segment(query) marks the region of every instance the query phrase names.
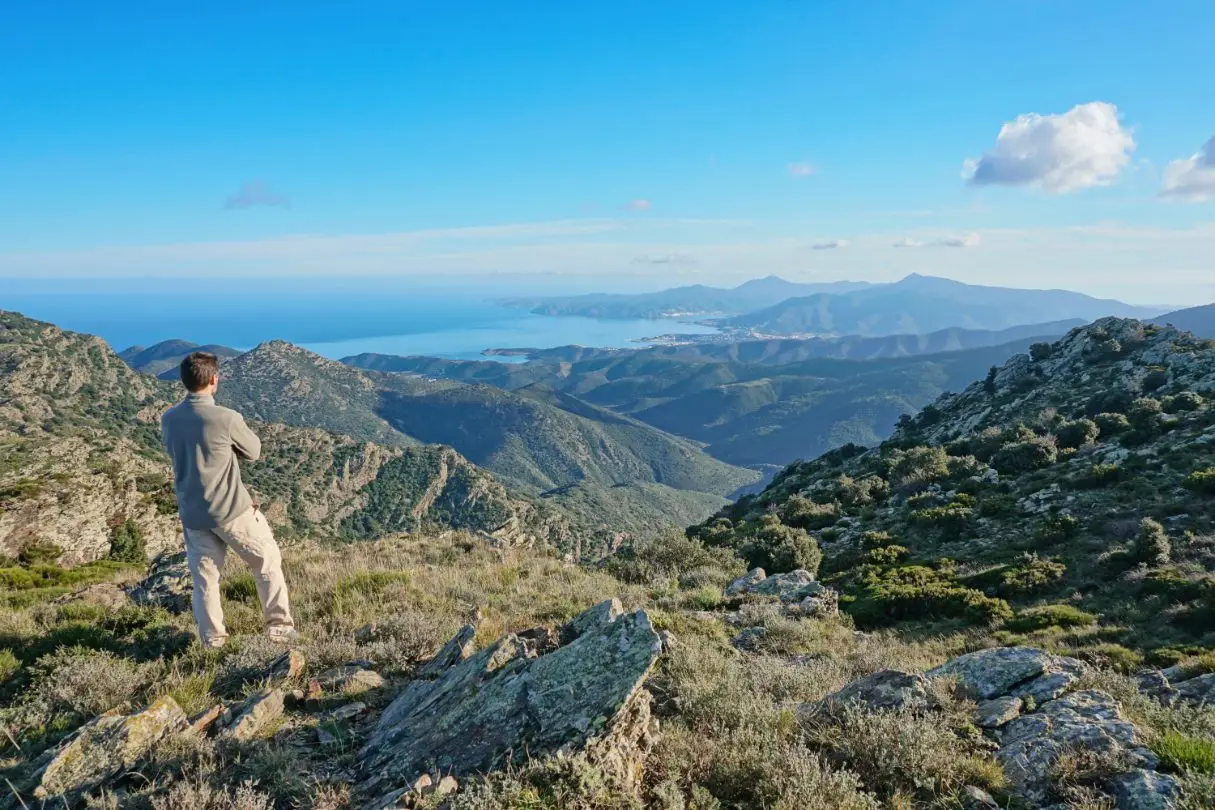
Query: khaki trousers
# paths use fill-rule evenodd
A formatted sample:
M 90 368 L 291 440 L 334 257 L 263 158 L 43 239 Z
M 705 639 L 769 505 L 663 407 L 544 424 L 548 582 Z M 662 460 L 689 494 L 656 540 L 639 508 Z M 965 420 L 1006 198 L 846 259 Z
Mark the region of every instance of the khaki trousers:
M 192 608 L 201 641 L 205 647 L 221 647 L 228 635 L 224 624 L 219 581 L 228 550 L 233 550 L 246 564 L 252 573 L 263 609 L 267 634 L 272 637 L 289 637 L 293 629 L 286 584 L 282 569 L 282 557 L 265 516 L 257 508 L 251 508 L 230 523 L 213 530 L 188 529 L 184 531 L 188 563 L 193 582 Z

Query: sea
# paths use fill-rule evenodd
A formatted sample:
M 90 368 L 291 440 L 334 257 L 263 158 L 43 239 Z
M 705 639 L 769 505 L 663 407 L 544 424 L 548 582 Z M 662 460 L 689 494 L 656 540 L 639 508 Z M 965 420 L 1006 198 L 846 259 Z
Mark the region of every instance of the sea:
M 334 359 L 367 352 L 517 362 L 523 358 L 481 355 L 486 349 L 549 348 L 558 346 L 625 347 L 645 345 L 644 339 L 663 334 L 713 334 L 714 328 L 682 320 L 626 320 L 534 315 L 525 308 L 498 304 L 506 290 L 477 284 L 468 289 L 403 285 L 317 284 L 223 279 L 192 284 L 27 284 L 0 291 L 0 307 L 74 331 L 98 335 L 119 351 L 134 345 L 148 346 L 166 339 L 182 339 L 201 344 L 212 343 L 247 351 L 265 340 L 283 339 Z

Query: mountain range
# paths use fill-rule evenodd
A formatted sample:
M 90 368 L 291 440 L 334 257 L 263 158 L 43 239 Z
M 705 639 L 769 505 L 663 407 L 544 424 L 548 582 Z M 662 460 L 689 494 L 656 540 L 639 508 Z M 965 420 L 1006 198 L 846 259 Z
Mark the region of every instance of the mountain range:
M 1179 310 L 1161 315 L 1152 320 L 1156 323 L 1172 325 L 1179 329 L 1189 331 L 1200 337 L 1209 338 L 1215 338 L 1215 303 Z
M 1105 316 L 1148 317 L 1160 314 L 1160 308 L 1139 307 L 1062 290 L 1029 290 L 971 285 L 947 279 L 913 274 L 895 283 L 831 294 L 821 293 L 785 300 L 772 306 L 738 316 L 711 321 L 714 325 L 734 329 L 745 329 L 767 335 L 849 335 L 872 336 L 930 332 L 953 327 L 996 330 L 1036 323 L 1074 319 L 1089 321 Z
M 215 344 L 202 345 L 179 339 L 173 339 L 160 342 L 150 347 L 133 346 L 119 352 L 119 357 L 136 371 L 154 376 L 169 375 L 175 380 L 178 367 L 183 359 L 192 352 L 199 351 L 215 354 L 222 360 L 230 359 L 240 354 L 239 350 Z

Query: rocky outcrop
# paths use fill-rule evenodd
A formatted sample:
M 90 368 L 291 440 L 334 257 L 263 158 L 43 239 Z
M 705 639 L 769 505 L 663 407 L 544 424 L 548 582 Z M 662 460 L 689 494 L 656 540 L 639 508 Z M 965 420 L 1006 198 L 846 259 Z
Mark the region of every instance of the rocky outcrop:
M 750 595 L 776 597 L 781 601 L 785 615 L 813 618 L 826 618 L 839 614 L 839 600 L 837 592 L 818 583 L 810 572 L 800 569 L 785 573 L 767 576 L 763 568 L 755 568 L 725 587 L 725 595 L 731 597 Z
M 462 775 L 487 772 L 527 758 L 580 754 L 597 763 L 627 790 L 636 788 L 644 755 L 653 741 L 649 694 L 641 687 L 661 653 L 662 643 L 645 612 L 624 613 L 618 601 L 612 600 L 580 615 L 560 637 L 570 640 L 552 652 L 537 656 L 516 634 L 507 635 L 481 651 L 468 655 L 467 627 L 439 655 L 449 665 L 428 667 L 423 672 L 433 679 L 410 682 L 386 710 L 359 755 L 365 795 L 384 801 L 408 792 L 421 776 Z
M 1166 705 L 1172 705 L 1180 701 L 1196 706 L 1215 706 L 1215 672 L 1192 676 L 1185 667 L 1177 666 L 1161 671 L 1151 671 L 1140 673 L 1137 677 L 1140 691 Z
M 264 689 L 252 695 L 242 704 L 232 710 L 218 722 L 219 730 L 217 736 L 222 739 L 241 741 L 253 739 L 263 733 L 283 715 L 285 703 L 285 695 L 281 689 Z
M 926 709 L 934 705 L 929 690 L 928 680 L 922 675 L 906 673 L 894 670 L 882 670 L 860 679 L 826 697 L 822 703 L 829 711 L 854 703 L 860 703 L 874 710 Z
M 319 686 L 327 693 L 338 693 L 352 697 L 383 686 L 385 681 L 378 673 L 360 666 L 349 665 L 330 669 L 317 676 L 316 680 Z
M 978 699 L 987 700 L 1004 696 L 1026 697 L 1031 696 L 1040 701 L 1052 699 L 1063 682 L 1071 684 L 1084 672 L 1084 664 L 1078 660 L 1055 655 L 1034 648 L 1020 647 L 1003 647 L 977 651 L 956 658 L 926 673 L 929 678 L 949 677 L 955 679 Z
M 84 726 L 55 751 L 38 776 L 33 795 L 40 800 L 53 800 L 56 806 L 65 805 L 130 769 L 163 737 L 187 728 L 187 717 L 171 697 L 163 697 L 143 710 L 130 715 L 108 714 L 97 718 Z
M 151 564 L 149 572 L 144 578 L 129 588 L 126 592 L 132 601 L 141 606 L 160 607 L 178 613 L 190 610 L 192 591 L 192 584 L 185 551 L 174 553 L 165 553 L 156 557 Z

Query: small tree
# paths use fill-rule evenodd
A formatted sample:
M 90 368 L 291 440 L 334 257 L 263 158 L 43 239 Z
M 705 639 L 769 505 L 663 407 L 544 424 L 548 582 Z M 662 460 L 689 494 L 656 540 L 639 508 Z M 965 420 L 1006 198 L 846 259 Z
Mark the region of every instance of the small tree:
M 761 522 L 746 539 L 740 551 L 749 568 L 762 567 L 770 574 L 786 572 L 803 568 L 816 576 L 823 556 L 815 540 L 805 530 L 783 525 L 775 515 L 765 515 Z
M 1145 518 L 1141 521 L 1135 542 L 1135 556 L 1137 560 L 1152 566 L 1162 566 L 1169 563 L 1171 554 L 1171 545 L 1164 527 L 1158 522 L 1150 518 Z
M 1059 426 L 1055 435 L 1059 446 L 1065 448 L 1077 448 L 1095 441 L 1100 434 L 1100 429 L 1095 421 L 1088 419 L 1079 419 L 1074 421 L 1066 422 Z
M 1032 360 L 1036 362 L 1048 359 L 1052 355 L 1053 349 L 1052 345 L 1047 342 L 1039 342 L 1030 345 L 1030 356 Z
M 146 540 L 142 531 L 138 524 L 127 518 L 112 531 L 109 557 L 117 561 L 141 564 L 147 562 Z

